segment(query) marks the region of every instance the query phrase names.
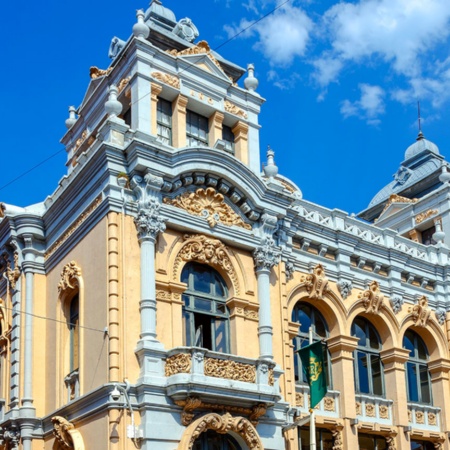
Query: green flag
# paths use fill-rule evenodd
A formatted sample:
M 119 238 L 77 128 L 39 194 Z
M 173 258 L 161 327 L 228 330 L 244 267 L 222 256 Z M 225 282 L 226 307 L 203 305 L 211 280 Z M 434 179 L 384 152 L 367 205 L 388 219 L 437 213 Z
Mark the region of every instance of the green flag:
M 324 361 L 324 348 L 325 344 L 320 341 L 318 341 L 303 348 L 298 351 L 302 362 L 303 370 L 306 375 L 310 390 L 310 408 L 313 409 L 323 398 L 327 392 L 327 386 Z

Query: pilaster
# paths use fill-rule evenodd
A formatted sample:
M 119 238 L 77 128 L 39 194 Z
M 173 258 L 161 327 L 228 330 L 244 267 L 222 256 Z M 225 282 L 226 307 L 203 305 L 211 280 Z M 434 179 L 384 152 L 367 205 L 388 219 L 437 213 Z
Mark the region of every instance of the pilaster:
M 234 135 L 235 152 L 235 156 L 242 162 L 247 165 L 249 165 L 249 160 L 248 137 L 248 132 L 249 128 L 247 124 L 242 121 L 238 121 L 236 125 L 233 127 L 232 131 Z
M 188 102 L 188 98 L 180 94 L 174 101 L 172 104 L 172 140 L 174 148 L 181 148 L 186 146 L 186 109 Z
M 158 97 L 162 90 L 162 86 L 158 84 L 154 83 L 151 83 L 151 122 L 152 126 L 151 129 L 151 133 L 156 136 L 158 134 L 157 129 L 157 109 Z
M 224 116 L 221 112 L 217 111 L 209 117 L 209 147 L 213 147 L 218 139 L 222 139 L 223 135 L 222 127 L 223 125 Z

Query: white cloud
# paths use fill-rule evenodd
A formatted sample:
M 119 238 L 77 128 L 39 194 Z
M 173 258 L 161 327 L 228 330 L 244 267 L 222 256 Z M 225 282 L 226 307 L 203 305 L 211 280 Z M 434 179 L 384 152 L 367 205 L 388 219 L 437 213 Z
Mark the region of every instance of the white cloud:
M 434 47 L 437 43 L 444 42 L 450 34 L 450 9 L 448 0 L 362 0 L 356 3 L 341 2 L 330 8 L 324 15 L 322 25 L 330 40 L 331 50 L 327 51 L 314 64 L 317 70 L 316 77 L 318 82 L 323 85 L 337 78 L 339 71 L 335 70 L 332 74 L 326 65 L 331 61 L 336 66 L 336 60 L 341 62 L 342 66 L 347 62 L 351 61 L 362 63 L 377 57 L 386 62 L 390 63 L 396 72 L 409 77 L 418 76 L 422 70 L 422 61 L 421 56 Z
M 295 7 L 287 4 L 263 20 L 254 25 L 241 35 L 247 37 L 253 35 L 257 35 L 257 41 L 254 48 L 262 52 L 269 61 L 272 66 L 287 66 L 292 63 L 294 58 L 305 54 L 307 46 L 313 26 L 313 22 L 301 8 Z M 234 35 L 248 26 L 253 22 L 243 19 L 238 27 L 225 26 L 229 36 Z M 249 3 L 254 6 L 254 1 Z
M 288 76 L 284 77 L 272 69 L 267 72 L 267 80 L 272 82 L 274 86 L 282 90 L 286 90 L 294 88 L 297 82 L 300 78 L 299 74 L 295 72 L 289 74 Z
M 380 124 L 379 116 L 385 112 L 385 102 L 384 104 L 385 91 L 379 86 L 364 84 L 360 84 L 359 87 L 361 94 L 359 100 L 352 102 L 347 99 L 343 101 L 340 109 L 343 116 L 346 118 L 353 116 L 366 120 L 368 124 L 375 125 Z

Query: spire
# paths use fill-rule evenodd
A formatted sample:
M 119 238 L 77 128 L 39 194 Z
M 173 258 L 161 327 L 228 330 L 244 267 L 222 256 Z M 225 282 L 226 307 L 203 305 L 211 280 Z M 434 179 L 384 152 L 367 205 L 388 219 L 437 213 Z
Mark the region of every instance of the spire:
M 419 128 L 418 137 L 415 139 L 418 140 L 424 139 L 424 137 L 421 126 L 421 119 L 420 106 L 420 102 L 419 99 L 417 103 L 418 107 L 418 130 Z

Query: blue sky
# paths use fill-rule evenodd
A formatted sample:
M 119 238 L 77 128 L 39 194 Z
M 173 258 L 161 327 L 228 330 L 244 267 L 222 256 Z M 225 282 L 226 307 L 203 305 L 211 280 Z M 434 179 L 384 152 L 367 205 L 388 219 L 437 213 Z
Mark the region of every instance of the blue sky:
M 279 6 L 277 10 L 219 49 L 223 56 L 244 67 L 250 62 L 255 64 L 260 95 L 267 99 L 260 115 L 262 163 L 268 144 L 274 149 L 279 172 L 298 184 L 305 199 L 327 207 L 356 213 L 365 208 L 377 191 L 390 182 L 404 157 L 404 152 L 417 136 L 417 100 L 420 99 L 424 135 L 439 146 L 441 153 L 448 156 L 450 137 L 448 106 L 450 99 L 450 2 L 446 0 L 362 0 L 358 1 L 280 0 L 163 0 L 164 6 L 171 8 L 179 19 L 189 16 L 200 30 L 199 40 L 207 40 L 212 48 L 218 47 L 236 33 Z M 26 1 L 19 12 L 11 1 L 3 5 L 3 22 L 0 32 L 3 62 L 0 77 L 2 92 L 0 119 L 2 133 L 1 158 L 0 201 L 23 206 L 42 201 L 55 190 L 58 181 L 65 173 L 65 152 L 59 140 L 65 131 L 64 123 L 69 105 L 79 106 L 89 81 L 89 66 L 107 67 L 110 62 L 107 55 L 110 41 L 115 35 L 125 40 L 130 36 L 137 8 L 148 8 L 148 0 L 63 2 L 48 0 L 44 2 Z M 21 179 L 3 188 L 9 182 L 57 152 L 57 155 Z

